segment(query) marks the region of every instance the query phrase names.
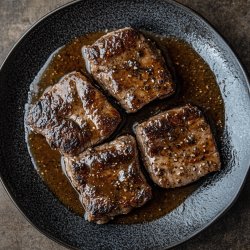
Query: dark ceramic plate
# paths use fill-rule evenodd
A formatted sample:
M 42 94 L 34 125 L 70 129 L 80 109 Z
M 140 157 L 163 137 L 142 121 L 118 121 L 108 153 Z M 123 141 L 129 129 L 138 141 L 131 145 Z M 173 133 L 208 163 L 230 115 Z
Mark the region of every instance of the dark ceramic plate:
M 7 190 L 14 201 L 31 223 L 46 235 L 63 244 L 75 248 L 96 249 L 100 248 L 109 249 L 141 249 L 146 248 L 165 249 L 178 244 L 190 238 L 208 226 L 228 208 L 238 195 L 248 171 L 250 160 L 250 104 L 248 80 L 239 62 L 230 48 L 214 29 L 201 18 L 188 9 L 174 2 L 161 0 L 151 1 L 118 1 L 114 0 L 106 1 L 85 0 L 72 3 L 65 6 L 45 17 L 24 35 L 11 52 L 1 68 L 0 75 L 0 103 L 2 110 L 0 114 L 1 162 L 0 170 L 1 178 Z M 221 151 L 223 162 L 223 170 L 205 179 L 201 186 L 177 208 L 162 218 L 146 224 L 122 225 L 109 224 L 101 226 L 86 222 L 66 209 L 53 195 L 44 184 L 32 165 L 25 141 L 24 130 L 24 109 L 30 84 L 50 54 L 56 49 L 66 43 L 74 37 L 89 32 L 106 29 L 123 27 L 129 25 L 162 34 L 174 36 L 190 43 L 209 65 L 214 72 L 225 103 L 225 128 L 221 144 Z

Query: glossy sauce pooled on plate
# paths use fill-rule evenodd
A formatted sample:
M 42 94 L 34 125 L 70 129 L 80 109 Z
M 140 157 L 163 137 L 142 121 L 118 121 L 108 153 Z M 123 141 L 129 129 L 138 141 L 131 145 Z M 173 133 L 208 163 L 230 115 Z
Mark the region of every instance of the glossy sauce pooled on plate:
M 224 108 L 222 99 L 214 75 L 208 66 L 203 60 L 189 45 L 182 41 L 172 38 L 163 37 L 148 33 L 144 33 L 148 36 L 155 40 L 165 56 L 169 55 L 173 64 L 169 65 L 172 70 L 177 86 L 176 93 L 172 96 L 163 100 L 154 101 L 134 114 L 127 114 L 120 108 L 112 97 L 108 97 L 109 101 L 118 109 L 123 117 L 123 122 L 119 129 L 107 140 L 109 141 L 118 136 L 127 133 L 133 134 L 133 124 L 141 122 L 153 115 L 176 106 L 191 103 L 200 107 L 207 117 L 217 138 L 221 137 L 224 121 Z M 84 212 L 83 208 L 78 198 L 78 194 L 71 185 L 64 173 L 64 168 L 61 163 L 61 156 L 59 152 L 51 149 L 42 135 L 35 134 L 27 131 L 27 141 L 33 161 L 38 171 L 47 185 L 50 189 L 68 209 L 82 216 Z M 88 75 L 82 55 L 81 50 L 83 45 L 90 45 L 106 32 L 97 32 L 76 38 L 63 47 L 54 52 L 31 85 L 29 103 L 33 103 L 37 101 L 46 89 L 57 83 L 62 76 L 72 71 L 78 71 Z M 139 223 L 156 219 L 164 215 L 172 210 L 182 203 L 200 184 L 202 180 L 181 188 L 169 189 L 162 189 L 153 184 L 146 172 L 145 174 L 149 183 L 153 188 L 153 199 L 140 208 L 135 209 L 127 215 L 121 215 L 114 219 L 113 223 Z

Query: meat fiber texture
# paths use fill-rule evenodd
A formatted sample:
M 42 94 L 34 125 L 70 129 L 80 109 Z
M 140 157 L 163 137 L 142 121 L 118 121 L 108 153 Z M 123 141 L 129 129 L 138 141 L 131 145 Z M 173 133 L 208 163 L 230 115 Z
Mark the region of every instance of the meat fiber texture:
M 136 126 L 135 130 L 137 139 L 143 158 L 145 166 L 153 181 L 162 188 L 173 188 L 182 186 L 190 183 L 211 172 L 219 170 L 221 165 L 218 151 L 210 127 L 201 112 L 198 108 L 190 105 L 172 109 L 161 113 Z
M 91 73 L 94 78 L 109 94 L 113 96 L 128 113 L 132 113 L 137 111 L 150 102 L 156 99 L 162 99 L 174 93 L 175 87 L 165 61 L 160 51 L 150 39 L 145 38 L 143 34 L 131 28 L 124 28 L 107 34 L 103 36 L 92 45 L 83 47 L 82 51 L 89 73 Z
M 133 136 L 127 135 L 118 138 L 113 141 L 94 148 L 90 148 L 76 157 L 64 157 L 65 166 L 66 172 L 72 184 L 80 194 L 80 198 L 85 210 L 85 217 L 88 221 L 92 221 L 101 224 L 108 222 L 111 219 L 120 214 L 127 214 L 134 208 L 144 205 L 152 197 L 151 188 L 147 183 L 140 168 L 135 140 Z
M 45 137 L 51 148 L 59 150 L 61 154 L 73 155 L 77 155 L 88 147 L 101 142 L 108 137 L 114 132 L 121 120 L 119 112 L 108 102 L 106 98 L 98 89 L 94 87 L 86 77 L 77 72 L 71 72 L 65 76 L 47 92 L 43 94 L 43 95 L 37 103 L 31 106 L 27 120 L 27 125 L 36 133 L 42 134 Z

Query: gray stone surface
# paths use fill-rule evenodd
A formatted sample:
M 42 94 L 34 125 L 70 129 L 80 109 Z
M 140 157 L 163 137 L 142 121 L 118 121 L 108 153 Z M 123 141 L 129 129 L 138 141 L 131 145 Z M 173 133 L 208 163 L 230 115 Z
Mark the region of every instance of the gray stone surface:
M 213 0 L 179 0 L 177 1 L 190 7 L 207 19 L 227 40 L 239 57 L 245 66 L 249 74 L 250 71 L 250 0 L 223 0 L 219 1 Z M 193 249 L 250 249 L 250 238 L 249 234 L 250 230 L 250 177 L 248 176 L 246 184 L 241 193 L 237 201 L 233 206 L 225 215 L 203 232 L 191 240 L 176 248 L 180 250 Z M 69 2 L 69 0 L 0 0 L 0 65 L 11 48 L 20 36 L 36 21 L 45 14 L 63 4 Z M 11 201 L 1 184 L 0 185 L 0 250 L 8 249 L 13 250 L 25 249 L 29 250 L 33 249 L 60 250 L 65 248 L 52 241 L 44 236 L 29 224 Z

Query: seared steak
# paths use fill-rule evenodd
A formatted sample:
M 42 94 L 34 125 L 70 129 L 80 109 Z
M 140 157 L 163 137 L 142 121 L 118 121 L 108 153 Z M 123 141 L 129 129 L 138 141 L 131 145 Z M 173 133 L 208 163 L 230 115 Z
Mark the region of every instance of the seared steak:
M 31 107 L 28 115 L 27 124 L 34 132 L 44 135 L 48 143 L 54 149 L 58 149 L 63 154 L 74 155 L 78 154 L 88 147 L 99 143 L 112 134 L 120 122 L 120 116 L 117 110 L 111 106 L 106 99 L 89 81 L 86 77 L 77 72 L 73 72 L 66 75 L 47 92 L 43 94 L 43 95 L 37 103 Z
M 64 157 L 65 167 L 66 172 L 73 185 L 80 194 L 80 198 L 85 210 L 85 217 L 88 221 L 92 221 L 101 224 L 106 223 L 116 215 L 129 213 L 133 208 L 142 206 L 145 203 L 151 198 L 151 188 L 147 183 L 140 169 L 135 139 L 131 136 L 127 135 L 128 136 L 121 136 L 113 141 L 94 148 L 90 148 L 76 157 Z
M 200 110 L 196 107 L 187 104 L 186 106 L 170 110 L 159 114 L 138 125 L 135 129 L 137 138 L 145 165 L 153 181 L 160 186 L 164 188 L 174 188 L 188 184 L 211 172 L 219 170 L 221 165 L 218 150 L 217 152 L 216 144 L 209 126 L 205 120 Z
M 92 74 L 96 81 L 114 97 L 118 100 L 121 105 L 128 113 L 135 112 L 141 108 L 146 104 L 158 98 L 161 99 L 166 97 L 174 93 L 174 84 L 162 54 L 150 40 L 145 38 L 141 33 L 131 28 L 124 28 L 107 34 L 98 39 L 92 46 L 83 46 L 83 56 L 85 59 L 88 71 Z

